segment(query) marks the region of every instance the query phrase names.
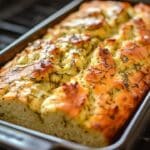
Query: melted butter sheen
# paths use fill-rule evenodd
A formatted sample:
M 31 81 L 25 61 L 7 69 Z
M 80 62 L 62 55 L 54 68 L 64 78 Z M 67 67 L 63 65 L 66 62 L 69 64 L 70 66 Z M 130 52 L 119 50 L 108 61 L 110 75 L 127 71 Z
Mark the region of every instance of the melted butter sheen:
M 102 23 L 102 19 L 94 18 L 95 17 L 90 17 L 88 18 L 76 19 L 70 22 L 65 23 L 64 26 L 69 27 L 80 27 L 78 26 L 89 27 L 94 25 L 98 25 Z

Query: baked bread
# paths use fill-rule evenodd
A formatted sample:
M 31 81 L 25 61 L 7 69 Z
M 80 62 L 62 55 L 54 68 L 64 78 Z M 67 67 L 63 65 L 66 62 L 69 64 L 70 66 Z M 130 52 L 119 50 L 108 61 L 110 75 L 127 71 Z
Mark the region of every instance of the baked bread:
M 79 10 L 70 15 L 58 24 L 48 30 L 44 36 L 30 44 L 12 60 L 5 65 L 0 70 L 0 119 L 30 128 L 42 132 L 60 137 L 75 142 L 95 147 L 108 145 L 114 138 L 133 113 L 142 100 L 144 96 L 148 91 L 150 87 L 150 5 L 140 4 L 133 6 L 125 2 L 99 1 L 95 1 L 97 0 L 83 3 Z

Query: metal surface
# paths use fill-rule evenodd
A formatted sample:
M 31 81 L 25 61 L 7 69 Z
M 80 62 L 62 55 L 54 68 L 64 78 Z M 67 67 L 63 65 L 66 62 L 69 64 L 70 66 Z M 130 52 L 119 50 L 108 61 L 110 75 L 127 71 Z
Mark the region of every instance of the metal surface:
M 55 0 L 55 2 L 52 0 L 26 0 L 28 1 L 22 0 L 0 0 L 0 50 L 4 49 L 5 47 L 11 43 L 16 39 L 26 32 L 34 26 L 46 18 L 50 15 L 55 13 L 56 12 L 61 8 L 71 2 L 69 1 L 71 0 L 65 0 L 61 1 L 59 0 Z M 9 6 L 8 4 L 9 2 Z
M 135 3 L 139 2 L 148 3 L 149 5 L 150 1 L 150 0 L 123 0 L 125 1 L 132 2 L 130 3 Z
M 55 148 L 60 149 L 64 147 L 70 149 L 91 150 L 89 149 L 96 150 L 112 150 L 123 149 L 128 150 L 132 149 L 134 140 L 136 139 L 138 134 L 142 131 L 145 124 L 149 118 L 150 114 L 150 111 L 148 111 L 150 107 L 150 93 L 148 93 L 144 100 L 143 100 L 141 104 L 121 135 L 116 142 L 115 142 L 109 146 L 102 148 L 97 148 L 89 147 L 78 144 L 68 141 L 59 138 L 35 131 L 3 121 L 0 121 L 0 141 L 5 145 L 20 149 L 35 150 L 39 149 L 41 145 L 42 146 L 42 150 L 55 149 Z M 83 0 L 75 0 L 55 14 L 51 16 L 24 35 L 9 46 L 0 52 L 0 61 L 1 65 L 5 63 L 9 60 L 13 58 L 20 50 L 27 45 L 27 43 L 39 37 L 46 31 L 47 27 L 54 24 L 63 18 L 66 14 L 70 12 L 78 6 Z M 36 144 L 34 145 L 31 144 L 32 141 L 36 141 Z M 149 115 L 144 115 L 147 114 Z
M 27 150 L 31 150 L 40 149 L 45 150 L 52 149 L 56 148 L 56 144 L 52 143 L 52 145 L 50 142 L 43 140 L 40 139 L 36 137 L 29 134 L 23 133 L 23 132 L 5 125 L 5 126 L 1 124 L 0 125 L 0 143 L 3 145 L 7 145 L 7 147 L 18 149 Z

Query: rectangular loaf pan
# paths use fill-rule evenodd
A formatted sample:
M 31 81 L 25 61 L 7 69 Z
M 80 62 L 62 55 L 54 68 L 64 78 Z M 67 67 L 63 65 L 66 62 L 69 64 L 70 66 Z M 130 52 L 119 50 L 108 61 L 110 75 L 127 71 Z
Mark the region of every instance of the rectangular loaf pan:
M 91 150 L 89 149 L 96 150 L 107 150 L 128 149 L 132 149 L 133 142 L 136 140 L 137 136 L 144 128 L 146 124 L 146 123 L 150 117 L 150 110 L 149 112 L 150 104 L 150 91 L 145 97 L 136 112 L 125 126 L 119 137 L 110 145 L 106 147 L 101 148 L 97 148 L 89 147 L 79 144 L 74 143 L 66 140 L 42 133 L 16 125 L 0 120 L 0 145 L 1 145 L 16 149 L 29 150 L 41 150 L 64 149 Z M 57 23 L 61 20 L 68 14 L 77 9 L 80 4 L 84 1 L 85 3 L 85 0 L 76 0 L 72 1 L 66 6 L 53 15 L 49 17 L 45 20 L 36 26 L 17 40 L 7 47 L 1 51 L 0 52 L 0 65 L 4 64 L 10 60 L 20 51 L 25 47 L 27 46 L 28 42 L 30 42 L 38 38 L 43 35 L 46 31 L 48 27 L 52 26 Z M 146 0 L 142 2 L 145 2 L 150 3 L 149 0 Z M 139 2 L 136 0 L 134 1 L 131 2 Z

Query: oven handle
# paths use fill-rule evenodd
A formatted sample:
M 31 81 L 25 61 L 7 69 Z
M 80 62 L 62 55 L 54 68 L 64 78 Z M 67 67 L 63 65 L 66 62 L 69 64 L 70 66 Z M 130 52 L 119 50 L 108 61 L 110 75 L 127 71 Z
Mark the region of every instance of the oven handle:
M 52 142 L 44 140 L 38 137 L 36 137 L 32 135 L 26 133 L 13 128 L 0 124 L 0 145 L 4 146 L 5 147 L 17 150 L 61 150 L 66 150 L 66 148 L 62 146 L 61 145 L 51 141 Z

